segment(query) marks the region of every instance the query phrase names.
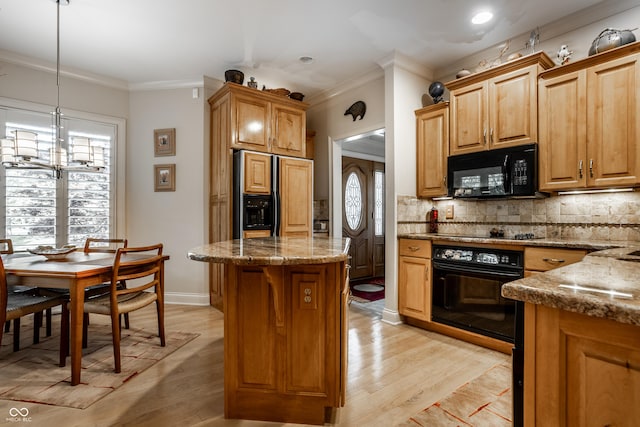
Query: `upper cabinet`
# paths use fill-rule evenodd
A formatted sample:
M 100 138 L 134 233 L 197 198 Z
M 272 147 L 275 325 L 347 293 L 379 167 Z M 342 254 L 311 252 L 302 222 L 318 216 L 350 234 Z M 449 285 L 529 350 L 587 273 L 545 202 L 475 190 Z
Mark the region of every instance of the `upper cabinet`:
M 634 43 L 577 61 L 541 74 L 539 81 L 539 120 L 540 190 L 551 191 L 584 188 L 600 188 L 624 186 L 634 186 L 640 184 L 640 145 L 639 141 L 640 117 L 638 102 L 640 98 L 640 43 Z
M 305 157 L 306 137 L 306 112 L 307 104 L 299 101 L 262 91 L 227 82 L 209 101 L 223 97 L 229 97 L 231 123 L 230 148 L 252 150 L 296 157 Z
M 445 85 L 450 90 L 450 139 L 449 154 L 454 155 L 490 149 L 519 145 L 536 142 L 538 138 L 537 129 L 538 124 L 537 101 L 537 77 L 540 72 L 554 66 L 554 62 L 542 51 L 511 61 L 499 66 L 449 82 Z
M 416 191 L 417 197 L 436 197 L 446 195 L 447 191 L 446 179 L 447 173 L 447 158 L 449 150 L 449 102 L 444 102 L 420 109 L 415 111 L 416 119 L 416 153 L 417 187 Z

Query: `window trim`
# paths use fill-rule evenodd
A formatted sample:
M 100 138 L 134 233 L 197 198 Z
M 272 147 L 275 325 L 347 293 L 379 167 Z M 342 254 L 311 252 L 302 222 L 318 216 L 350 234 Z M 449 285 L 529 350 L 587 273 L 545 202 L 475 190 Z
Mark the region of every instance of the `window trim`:
M 126 158 L 126 119 L 122 118 L 70 109 L 65 107 L 61 107 L 63 113 L 66 117 L 83 120 L 89 120 L 109 124 L 115 127 L 113 154 L 113 206 L 114 217 L 113 230 L 114 236 L 124 236 L 126 233 L 126 210 L 125 206 L 126 196 L 126 176 L 125 172 Z M 8 98 L 0 97 L 0 105 L 4 107 L 20 109 L 41 113 L 49 113 L 55 108 L 49 105 Z

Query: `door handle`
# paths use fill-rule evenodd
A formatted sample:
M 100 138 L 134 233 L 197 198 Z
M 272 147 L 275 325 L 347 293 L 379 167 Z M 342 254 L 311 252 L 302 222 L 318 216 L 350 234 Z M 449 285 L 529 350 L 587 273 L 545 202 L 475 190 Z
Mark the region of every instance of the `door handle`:
M 564 259 L 548 258 L 544 257 L 546 258 L 543 258 L 543 261 L 553 263 L 564 263 L 565 261 Z
M 593 159 L 590 159 L 589 166 L 590 173 L 590 177 L 592 178 L 594 177 L 593 166 Z
M 487 139 L 486 140 L 487 132 L 486 127 L 483 132 L 483 145 L 486 145 Z
M 493 141 L 493 137 L 494 131 L 493 133 L 493 128 L 491 128 L 490 131 L 490 143 L 493 144 L 494 140 Z

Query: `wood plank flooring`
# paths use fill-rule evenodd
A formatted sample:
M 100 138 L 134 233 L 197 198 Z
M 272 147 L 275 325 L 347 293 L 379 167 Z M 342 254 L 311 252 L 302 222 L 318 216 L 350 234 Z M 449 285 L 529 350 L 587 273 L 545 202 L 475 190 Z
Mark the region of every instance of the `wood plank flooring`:
M 392 426 L 403 423 L 498 363 L 508 361 L 510 356 L 406 325 L 392 326 L 381 321 L 382 302 L 364 304 L 354 303 L 350 305 L 348 382 L 346 406 L 334 412 L 331 426 Z M 171 305 L 166 307 L 166 329 L 198 332 L 200 336 L 85 410 L 56 407 L 27 403 L 18 406 L 29 408 L 30 426 L 199 426 L 233 426 L 246 427 L 283 425 L 275 423 L 223 419 L 223 314 L 210 307 L 200 307 Z M 151 307 L 131 314 L 132 325 L 155 330 L 155 310 Z M 0 420 L 4 421 L 12 407 L 17 407 L 16 402 L 0 400 Z M 108 322 L 105 316 L 92 316 L 92 322 Z M 59 326 L 59 316 L 54 316 L 54 325 Z M 25 328 L 24 335 L 31 336 Z

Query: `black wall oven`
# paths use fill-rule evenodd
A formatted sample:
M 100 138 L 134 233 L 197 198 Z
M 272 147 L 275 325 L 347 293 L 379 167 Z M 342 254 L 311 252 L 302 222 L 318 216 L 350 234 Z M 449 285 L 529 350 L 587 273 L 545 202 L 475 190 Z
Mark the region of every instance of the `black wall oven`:
M 433 245 L 432 258 L 433 271 L 432 296 L 432 321 L 466 330 L 515 344 L 512 351 L 513 373 L 512 379 L 513 409 L 513 426 L 519 427 L 523 426 L 524 348 L 524 304 L 502 297 L 501 290 L 503 284 L 523 277 L 524 270 L 523 251 L 489 249 L 483 248 Z
M 500 250 L 471 247 L 445 246 L 434 245 L 432 257 L 433 267 L 432 304 L 432 321 L 445 324 L 508 342 L 515 343 L 515 301 L 502 297 L 501 288 L 503 284 L 523 277 L 523 251 Z

